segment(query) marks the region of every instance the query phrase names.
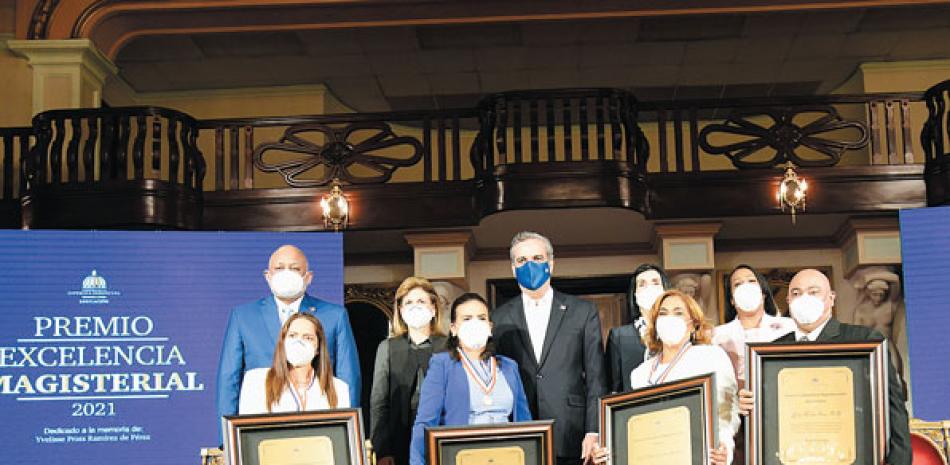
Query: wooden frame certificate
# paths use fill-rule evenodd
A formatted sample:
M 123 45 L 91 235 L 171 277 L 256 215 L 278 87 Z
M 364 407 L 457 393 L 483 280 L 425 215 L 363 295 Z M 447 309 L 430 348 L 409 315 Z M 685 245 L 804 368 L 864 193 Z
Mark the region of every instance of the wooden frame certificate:
M 816 465 L 846 465 L 882 462 L 886 442 L 887 420 L 887 371 L 885 341 L 856 343 L 750 344 L 747 355 L 749 385 L 754 394 L 755 405 L 747 423 L 747 464 Z
M 554 465 L 553 442 L 553 420 L 542 421 L 466 426 L 459 426 L 427 428 L 425 434 L 426 452 L 425 457 L 429 465 Z
M 616 465 L 706 465 L 710 444 L 716 444 L 716 419 L 715 386 L 713 373 L 702 376 L 671 382 L 629 392 L 603 397 L 600 404 L 601 444 L 611 451 L 612 463 Z
M 272 414 L 229 416 L 223 419 L 225 455 L 228 465 L 363 465 L 367 463 L 362 439 L 361 414 L 359 409 L 328 410 Z

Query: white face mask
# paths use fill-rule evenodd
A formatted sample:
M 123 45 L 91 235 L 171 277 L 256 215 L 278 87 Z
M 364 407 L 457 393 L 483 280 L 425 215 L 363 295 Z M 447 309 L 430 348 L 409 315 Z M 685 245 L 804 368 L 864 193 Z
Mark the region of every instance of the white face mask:
M 824 303 L 822 299 L 811 295 L 806 294 L 798 297 L 794 300 L 790 302 L 790 315 L 800 324 L 805 325 L 809 325 L 819 320 L 824 312 Z
M 426 327 L 435 315 L 432 309 L 425 305 L 416 304 L 408 307 L 403 308 L 400 310 L 400 314 L 403 320 L 410 328 L 419 329 Z
M 748 282 L 738 285 L 733 291 L 733 298 L 736 308 L 742 312 L 751 313 L 757 311 L 763 303 L 763 296 L 761 288 L 757 283 Z
M 657 336 L 663 343 L 670 344 L 676 344 L 682 341 L 685 337 L 688 330 L 686 322 L 680 317 L 676 316 L 665 316 L 659 316 L 656 320 L 656 328 Z
M 286 338 L 285 341 L 284 346 L 287 362 L 296 367 L 303 366 L 311 363 L 316 355 L 316 348 L 310 343 L 301 339 Z
M 641 308 L 641 314 L 645 310 L 651 309 L 657 298 L 665 292 L 663 287 L 660 285 L 647 285 L 647 286 L 637 289 L 635 293 L 636 304 Z
M 303 276 L 296 271 L 284 269 L 270 275 L 269 284 L 272 293 L 277 297 L 283 299 L 294 299 L 304 294 L 306 288 Z
M 488 339 L 491 335 L 491 330 L 488 322 L 484 320 L 473 319 L 467 320 L 461 323 L 458 328 L 457 335 L 461 342 L 466 348 L 478 350 L 484 348 Z

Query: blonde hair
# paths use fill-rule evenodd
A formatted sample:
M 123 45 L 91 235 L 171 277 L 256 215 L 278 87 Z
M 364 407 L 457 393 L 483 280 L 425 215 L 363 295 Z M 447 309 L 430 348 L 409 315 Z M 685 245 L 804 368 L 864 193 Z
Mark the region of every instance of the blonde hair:
M 287 360 L 284 346 L 284 342 L 291 323 L 298 319 L 305 319 L 314 325 L 316 335 L 319 341 L 317 354 L 311 362 L 318 383 L 326 397 L 330 408 L 336 408 L 338 400 L 333 383 L 334 377 L 326 342 L 325 331 L 317 318 L 307 313 L 299 312 L 290 316 L 283 325 L 274 353 L 273 364 L 266 377 L 265 386 L 265 399 L 268 413 L 275 406 L 281 397 L 285 388 L 289 386 L 290 381 L 289 376 L 291 366 Z
M 408 293 L 415 289 L 420 289 L 427 293 L 431 301 L 435 314 L 429 325 L 430 329 L 432 335 L 444 335 L 442 329 L 442 307 L 441 300 L 439 296 L 431 282 L 424 278 L 411 276 L 405 279 L 397 289 L 395 294 L 394 311 L 392 321 L 392 337 L 400 337 L 408 333 L 408 328 L 401 316 L 402 302 Z
M 693 298 L 679 290 L 674 289 L 666 291 L 657 298 L 649 314 L 647 321 L 647 330 L 643 337 L 643 342 L 651 353 L 658 353 L 662 350 L 663 346 L 656 333 L 656 321 L 659 315 L 659 310 L 663 302 L 670 297 L 679 297 L 685 302 L 688 313 L 693 323 L 690 339 L 692 343 L 698 345 L 711 344 L 712 324 L 705 319 L 704 313 L 699 305 Z

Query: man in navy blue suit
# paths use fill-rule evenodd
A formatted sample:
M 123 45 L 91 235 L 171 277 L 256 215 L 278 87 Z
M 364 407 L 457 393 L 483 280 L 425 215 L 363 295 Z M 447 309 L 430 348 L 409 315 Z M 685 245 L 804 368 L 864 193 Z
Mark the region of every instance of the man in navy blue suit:
M 298 247 L 285 245 L 278 248 L 270 257 L 268 268 L 264 274 L 273 295 L 235 307 L 231 312 L 225 333 L 217 376 L 217 411 L 219 416 L 235 415 L 238 411 L 239 395 L 244 374 L 251 369 L 271 366 L 275 347 L 283 323 L 292 313 L 307 312 L 317 317 L 323 326 L 327 341 L 327 349 L 332 360 L 334 375 L 348 384 L 352 406 L 356 407 L 360 398 L 360 369 L 358 355 L 347 312 L 344 307 L 307 295 L 306 290 L 313 278 L 306 256 Z

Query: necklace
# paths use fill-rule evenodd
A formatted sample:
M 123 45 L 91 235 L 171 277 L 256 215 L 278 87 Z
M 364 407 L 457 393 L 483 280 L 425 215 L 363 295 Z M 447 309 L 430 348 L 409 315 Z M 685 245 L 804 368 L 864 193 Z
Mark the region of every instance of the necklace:
M 654 385 L 662 383 L 670 373 L 672 369 L 681 359 L 691 345 L 691 344 L 688 340 L 679 350 L 674 358 L 662 373 L 654 381 L 653 377 L 655 372 L 659 366 L 660 361 L 662 357 L 662 352 L 656 356 L 655 361 L 652 366 L 648 378 L 648 383 Z
M 297 411 L 305 411 L 307 404 L 307 393 L 312 386 L 316 379 L 315 374 L 310 378 L 309 382 L 299 383 L 297 381 L 291 380 L 290 384 L 291 389 L 290 390 L 293 398 L 297 406 Z

